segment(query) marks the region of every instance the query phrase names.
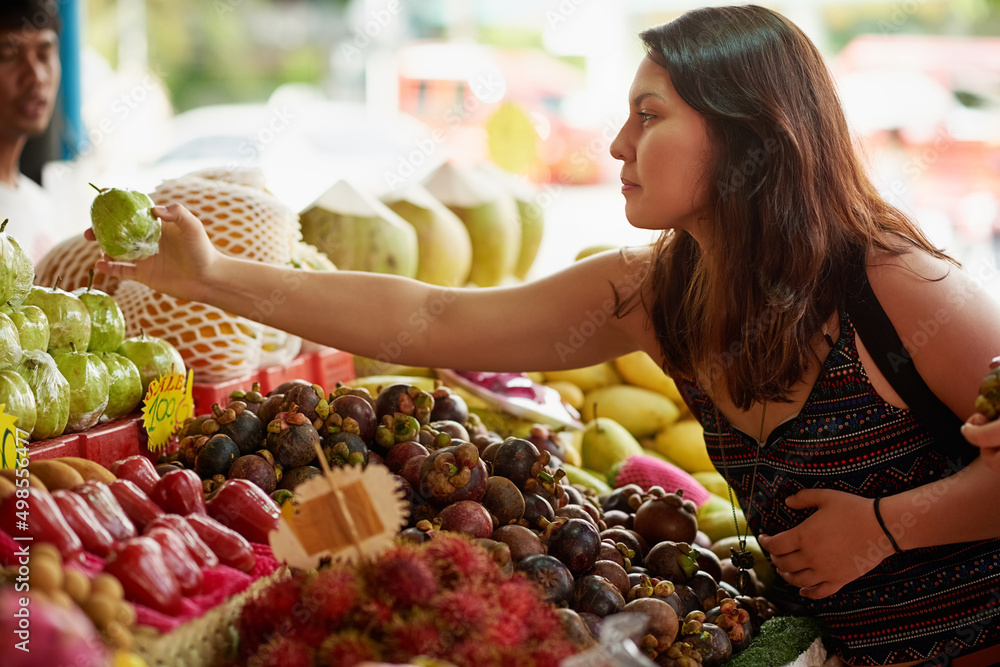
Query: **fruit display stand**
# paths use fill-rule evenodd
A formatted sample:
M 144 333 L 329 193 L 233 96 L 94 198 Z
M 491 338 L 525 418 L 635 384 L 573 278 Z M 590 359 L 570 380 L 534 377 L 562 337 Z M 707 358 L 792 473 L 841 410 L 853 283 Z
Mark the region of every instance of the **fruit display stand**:
M 291 380 L 302 379 L 332 390 L 338 382 L 346 382 L 354 379 L 353 355 L 333 348 L 327 348 L 319 351 L 301 354 L 286 365 L 263 368 L 254 373 L 225 382 L 209 384 L 195 382 L 192 392 L 195 405 L 195 414 L 202 414 L 210 412 L 213 404 L 218 403 L 225 404 L 234 390 L 247 390 L 255 383 L 260 384 L 260 391 L 265 394 L 281 384 Z
M 72 456 L 88 459 L 108 468 L 114 462 L 136 454 L 143 454 L 151 458 L 156 458 L 147 448 L 148 437 L 142 425 L 142 413 L 133 413 L 132 415 L 100 425 L 79 433 L 67 434 L 59 437 L 28 443 L 29 460 L 33 461 L 52 459 L 67 456 Z

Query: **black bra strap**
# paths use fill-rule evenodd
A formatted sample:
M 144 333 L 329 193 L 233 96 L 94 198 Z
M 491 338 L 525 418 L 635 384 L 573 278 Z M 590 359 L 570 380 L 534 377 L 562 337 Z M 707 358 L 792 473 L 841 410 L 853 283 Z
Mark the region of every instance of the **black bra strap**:
M 978 453 L 960 434 L 961 419 L 952 412 L 931 390 L 920 376 L 910 355 L 877 298 L 869 282 L 862 257 L 853 271 L 854 279 L 848 288 L 846 298 L 846 309 L 857 332 L 879 369 L 914 414 L 934 436 L 941 452 L 961 467 L 968 464 Z

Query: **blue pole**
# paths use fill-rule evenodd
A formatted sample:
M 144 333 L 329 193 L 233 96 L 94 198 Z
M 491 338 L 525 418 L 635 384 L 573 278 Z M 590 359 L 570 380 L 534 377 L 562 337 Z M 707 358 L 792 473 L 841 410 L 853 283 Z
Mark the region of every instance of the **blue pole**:
M 60 56 L 62 67 L 62 113 L 64 121 L 63 131 L 59 141 L 63 160 L 73 160 L 87 148 L 87 139 L 81 112 L 82 105 L 81 74 L 80 62 L 82 49 L 82 29 L 79 0 L 60 0 L 62 25 L 62 33 L 60 41 Z

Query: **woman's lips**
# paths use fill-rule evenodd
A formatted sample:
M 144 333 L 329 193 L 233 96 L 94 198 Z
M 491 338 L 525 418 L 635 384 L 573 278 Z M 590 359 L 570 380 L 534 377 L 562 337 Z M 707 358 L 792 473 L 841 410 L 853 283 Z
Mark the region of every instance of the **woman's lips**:
M 621 190 L 623 193 L 631 191 L 640 187 L 636 184 L 624 178 L 621 178 L 622 186 Z

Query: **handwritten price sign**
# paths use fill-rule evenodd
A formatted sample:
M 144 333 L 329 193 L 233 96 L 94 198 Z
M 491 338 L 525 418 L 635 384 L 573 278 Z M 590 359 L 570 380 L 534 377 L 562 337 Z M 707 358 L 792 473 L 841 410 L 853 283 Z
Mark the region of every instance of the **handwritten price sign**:
M 151 382 L 144 400 L 143 415 L 143 425 L 148 435 L 148 446 L 151 451 L 157 451 L 164 448 L 186 419 L 194 415 L 194 405 L 192 393 L 193 371 L 189 370 L 188 375 L 178 374 L 162 377 Z
M 15 469 L 20 465 L 26 464 L 27 455 L 26 450 L 22 451 L 24 447 L 18 436 L 18 430 L 16 426 L 17 418 L 4 412 L 5 404 L 0 403 L 0 469 Z

